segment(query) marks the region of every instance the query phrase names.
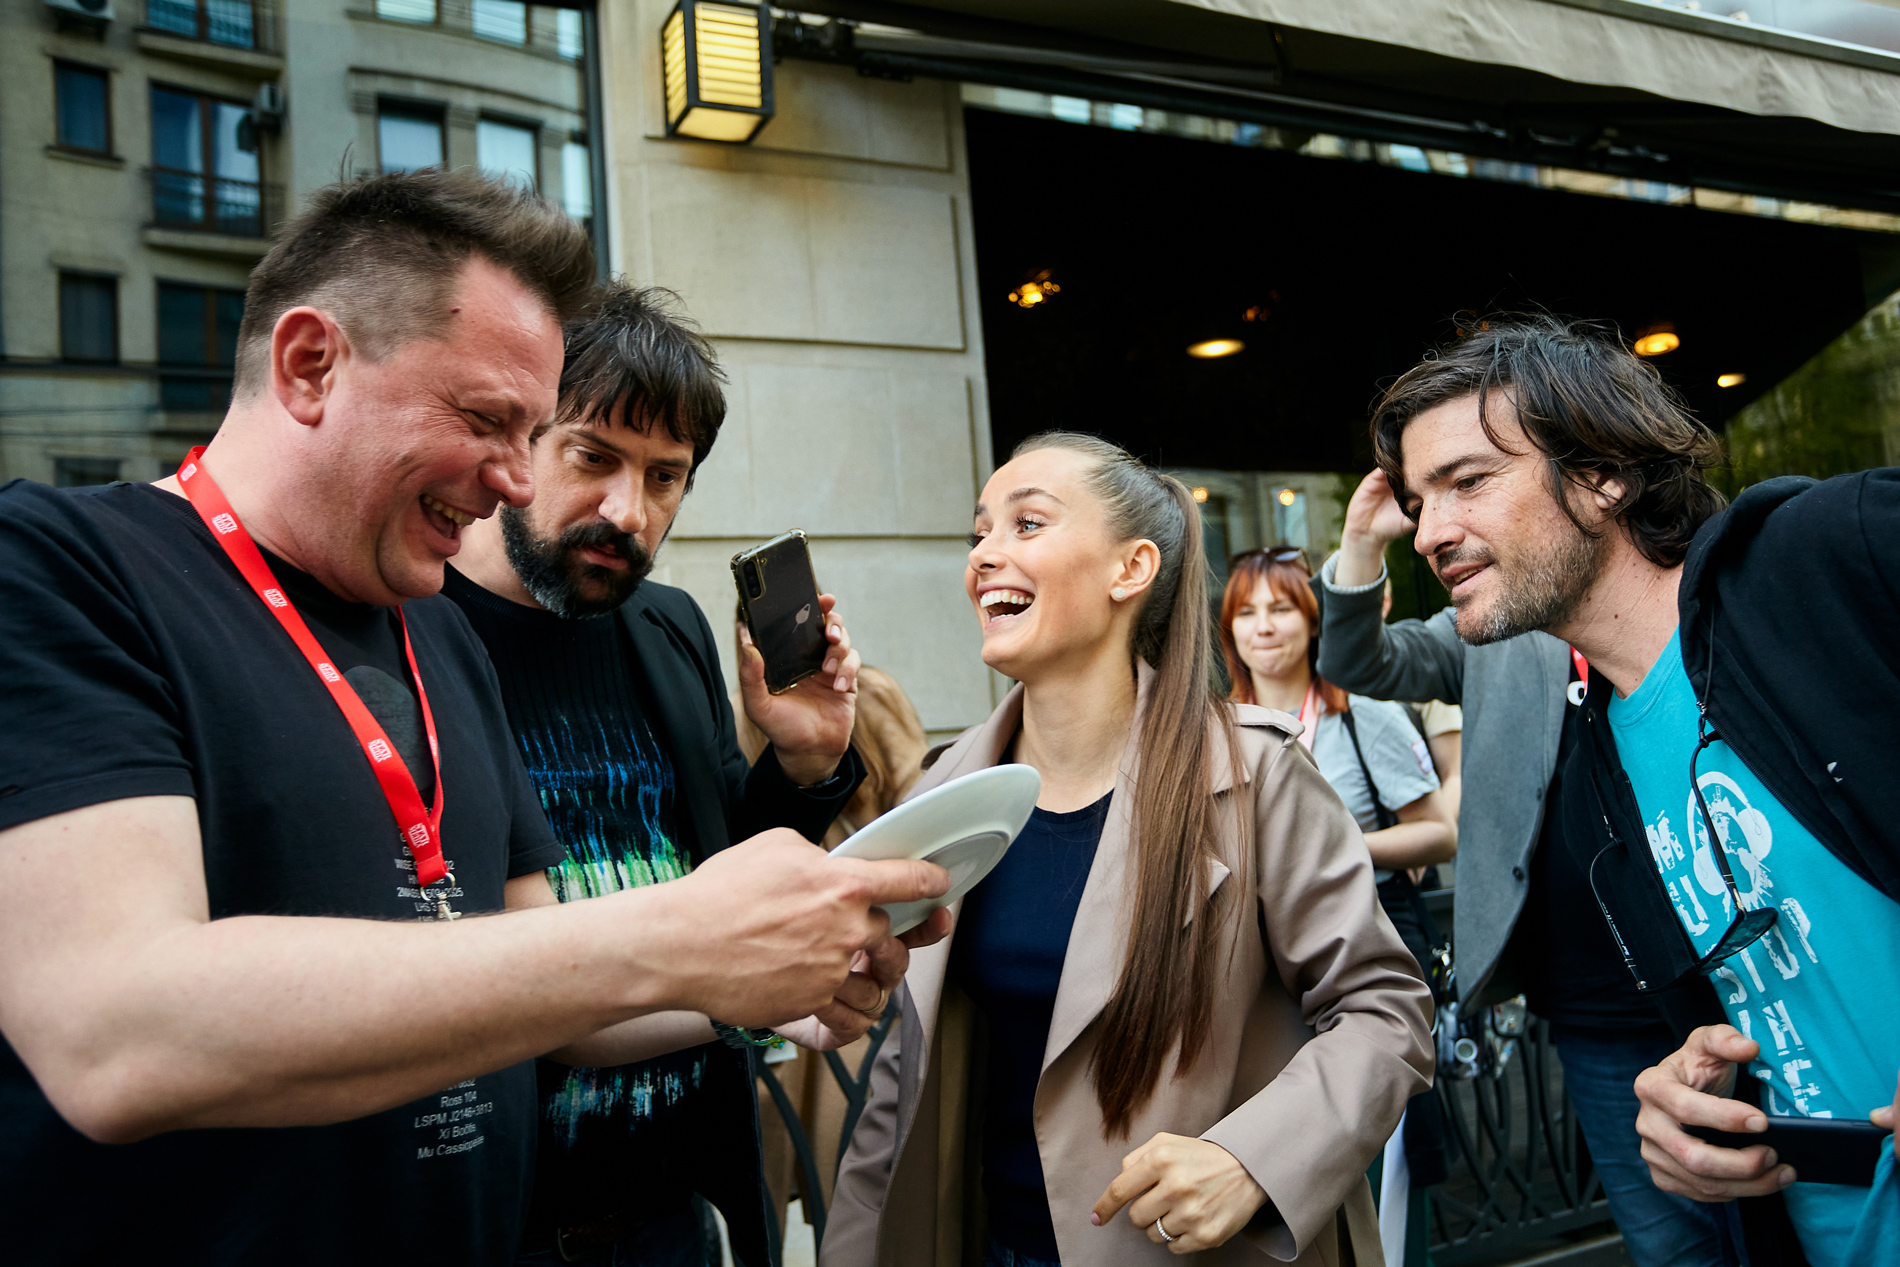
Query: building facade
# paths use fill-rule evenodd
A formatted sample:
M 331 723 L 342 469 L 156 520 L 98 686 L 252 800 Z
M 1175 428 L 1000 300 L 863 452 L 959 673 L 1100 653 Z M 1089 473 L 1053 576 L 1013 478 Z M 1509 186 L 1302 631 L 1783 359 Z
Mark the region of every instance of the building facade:
M 69 484 L 160 477 L 215 430 L 227 394 L 244 282 L 275 224 L 302 196 L 342 174 L 440 164 L 477 167 L 532 184 L 590 223 L 608 268 L 676 291 L 717 347 L 731 379 L 727 428 L 660 559 L 658 578 L 690 590 L 720 628 L 731 608 L 730 555 L 788 527 L 808 533 L 821 585 L 837 593 L 865 659 L 895 673 L 939 737 L 982 719 L 1008 685 L 985 669 L 961 581 L 970 508 L 992 465 L 1022 436 L 1051 425 L 1103 431 L 1177 471 L 1204 497 L 1212 557 L 1285 540 L 1319 558 L 1334 541 L 1343 491 L 1363 468 L 1363 406 L 1377 380 L 1415 358 L 1431 333 L 1376 290 L 1359 299 L 1351 335 L 1320 338 L 1355 258 L 1419 209 L 1462 199 L 1476 220 L 1546 223 L 1558 262 L 1617 223 L 1605 259 L 1666 239 L 1659 260 L 1709 242 L 1707 267 L 1671 283 L 1708 311 L 1660 312 L 1684 325 L 1673 364 L 1699 410 L 1748 440 L 1752 479 L 1813 452 L 1807 414 L 1855 401 L 1853 454 L 1900 452 L 1890 383 L 1830 388 L 1840 374 L 1883 375 L 1900 270 L 1900 21 L 1893 6 L 1841 0 L 1690 7 L 1656 0 L 1431 0 L 1137 0 L 1092 7 L 1047 0 L 824 0 L 819 14 L 777 13 L 773 118 L 744 146 L 668 137 L 661 33 L 675 0 L 603 0 L 597 11 L 496 0 L 0 0 L 0 475 Z M 1760 329 L 1797 327 L 1775 346 L 1712 332 L 1715 317 L 1746 312 L 1746 296 L 1709 300 L 1723 268 L 1775 261 L 1784 249 L 1808 252 L 1783 272 L 1830 279 L 1762 289 Z M 1526 288 L 1529 299 L 1593 309 L 1561 276 Z M 1150 316 L 1209 296 L 1193 334 Z M 1218 244 L 1190 268 L 1155 253 L 1174 242 Z M 1016 301 L 1036 276 L 1066 283 L 1033 311 Z M 1370 270 L 1376 286 L 1412 281 L 1413 258 Z M 1442 316 L 1468 299 L 1434 291 L 1417 301 Z M 1871 310 L 1849 349 L 1815 352 Z M 1296 232 L 1270 218 L 1304 200 L 1310 214 Z M 1784 226 L 1781 237 L 1731 233 L 1741 221 Z M 1245 354 L 1188 363 L 1224 340 Z M 1300 291 L 1299 255 L 1325 256 Z M 1173 144 L 1223 156 L 1217 171 Z M 1657 270 L 1628 264 L 1632 292 Z M 1094 305 L 1097 324 L 1060 325 Z
M 282 8 L 271 0 L 7 0 L 0 7 L 0 455 L 0 476 L 67 484 L 154 479 L 174 469 L 188 447 L 209 439 L 224 412 L 246 276 L 268 247 L 269 232 L 308 191 L 346 173 L 447 163 L 480 166 L 537 186 L 582 217 L 591 215 L 581 14 L 498 0 L 303 0 Z

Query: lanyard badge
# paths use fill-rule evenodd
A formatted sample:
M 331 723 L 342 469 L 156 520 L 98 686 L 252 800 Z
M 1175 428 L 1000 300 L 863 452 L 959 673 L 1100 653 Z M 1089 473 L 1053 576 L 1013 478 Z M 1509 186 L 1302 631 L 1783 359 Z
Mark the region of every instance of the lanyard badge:
M 426 808 L 413 777 L 385 732 L 329 658 L 289 599 L 285 596 L 260 551 L 201 461 L 205 446 L 192 448 L 178 474 L 180 485 L 221 548 L 257 596 L 298 647 L 343 714 L 369 762 L 402 837 L 412 856 L 419 890 L 446 878 L 452 887 L 454 881 L 443 859 L 439 830 L 444 800 L 436 729 L 404 618 L 398 608 L 406 655 L 422 713 L 435 774 L 435 805 Z M 435 899 L 437 919 L 456 919 L 444 895 Z

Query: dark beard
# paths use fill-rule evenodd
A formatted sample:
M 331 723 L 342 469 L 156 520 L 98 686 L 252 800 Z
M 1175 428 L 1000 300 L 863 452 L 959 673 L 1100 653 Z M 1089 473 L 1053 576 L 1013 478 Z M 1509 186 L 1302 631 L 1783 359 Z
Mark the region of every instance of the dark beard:
M 653 559 L 636 540 L 603 521 L 569 529 L 553 542 L 535 535 L 529 524 L 526 510 L 505 506 L 500 509 L 500 524 L 507 556 L 528 592 L 546 609 L 563 618 L 575 619 L 610 613 L 623 605 L 653 568 Z M 592 547 L 619 552 L 630 564 L 625 572 L 578 560 L 579 550 Z M 598 597 L 589 597 L 582 586 L 590 582 L 602 588 Z
M 1498 642 L 1534 630 L 1547 630 L 1568 620 L 1596 580 L 1611 547 L 1609 533 L 1593 537 L 1565 519 L 1566 532 L 1547 552 L 1505 565 L 1493 557 L 1490 561 L 1506 583 L 1493 607 L 1481 616 L 1459 604 L 1454 627 L 1463 642 L 1475 646 Z M 1474 556 L 1453 550 L 1432 560 L 1436 570 L 1471 560 Z

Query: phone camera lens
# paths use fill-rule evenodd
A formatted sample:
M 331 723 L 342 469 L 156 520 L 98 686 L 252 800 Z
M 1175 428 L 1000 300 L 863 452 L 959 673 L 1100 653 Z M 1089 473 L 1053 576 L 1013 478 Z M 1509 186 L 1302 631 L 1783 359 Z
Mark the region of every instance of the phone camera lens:
M 762 568 L 757 560 L 753 560 L 745 570 L 745 575 L 748 597 L 756 599 L 763 595 L 763 585 Z

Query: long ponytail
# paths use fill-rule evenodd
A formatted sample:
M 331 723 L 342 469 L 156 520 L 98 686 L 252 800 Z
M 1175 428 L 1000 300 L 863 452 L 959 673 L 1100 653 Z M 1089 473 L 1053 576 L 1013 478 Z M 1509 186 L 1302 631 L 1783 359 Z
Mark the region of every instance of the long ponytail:
M 1231 710 L 1211 689 L 1207 571 L 1199 512 L 1188 488 L 1175 478 L 1148 468 L 1120 447 L 1081 433 L 1051 432 L 1025 439 L 1012 456 L 1049 448 L 1077 451 L 1093 461 L 1087 484 L 1105 508 L 1111 531 L 1121 540 L 1148 539 L 1159 549 L 1160 566 L 1137 618 L 1131 651 L 1154 669 L 1137 738 L 1138 768 L 1133 807 L 1134 899 L 1127 958 L 1107 1007 L 1091 1064 L 1106 1135 L 1127 1135 L 1134 1116 L 1152 1098 L 1168 1059 L 1178 1045 L 1177 1071 L 1185 1072 L 1201 1057 L 1209 1030 L 1224 921 L 1203 908 L 1218 824 L 1211 782 L 1214 754 L 1208 722 L 1218 720 L 1239 785 L 1239 759 Z M 1240 813 L 1242 850 L 1251 849 L 1251 815 Z

